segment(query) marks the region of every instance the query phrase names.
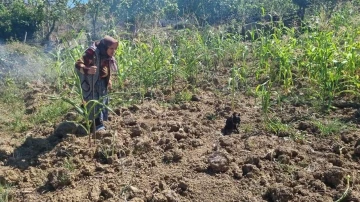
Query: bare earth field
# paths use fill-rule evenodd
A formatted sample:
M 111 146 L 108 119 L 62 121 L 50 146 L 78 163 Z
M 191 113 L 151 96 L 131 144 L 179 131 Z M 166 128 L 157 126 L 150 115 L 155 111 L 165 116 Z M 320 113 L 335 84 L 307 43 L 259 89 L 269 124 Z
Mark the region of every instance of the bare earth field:
M 341 198 L 345 201 L 360 201 L 360 130 L 357 124 L 357 109 L 349 108 L 335 109 L 326 115 L 313 112 L 306 105 L 288 103 L 278 107 L 272 113 L 281 119 L 282 123 L 290 125 L 292 132 L 272 133 L 266 128 L 260 106 L 253 97 L 242 94 L 237 95 L 235 110 L 241 113 L 240 133 L 223 136 L 221 130 L 225 124 L 226 118 L 232 114 L 230 97 L 213 84 L 199 88 L 190 101 L 177 104 L 154 99 L 145 101 L 141 104 L 115 108 L 110 120 L 106 123 L 109 132 L 96 135 L 96 146 L 92 137 L 90 148 L 88 135 L 83 135 L 75 123 L 60 122 L 51 127 L 44 127 L 40 125 L 25 133 L 1 133 L 0 150 L 0 182 L 10 184 L 10 195 L 12 201 L 129 201 L 137 202 L 144 201 L 164 202 L 187 201 L 264 201 L 275 202 L 298 201 L 320 202 L 335 201 Z M 321 130 L 314 120 L 324 123 L 333 118 L 340 119 L 345 127 L 340 129 L 338 134 L 332 134 L 325 137 L 320 135 Z M 63 121 L 74 119 L 75 114 L 71 112 L 63 116 Z

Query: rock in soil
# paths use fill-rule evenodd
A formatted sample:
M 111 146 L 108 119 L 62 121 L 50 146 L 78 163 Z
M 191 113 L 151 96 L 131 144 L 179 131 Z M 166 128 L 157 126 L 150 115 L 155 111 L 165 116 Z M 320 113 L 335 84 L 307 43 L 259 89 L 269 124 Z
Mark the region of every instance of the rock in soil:
M 229 164 L 230 164 L 229 160 L 226 155 L 220 152 L 214 152 L 208 157 L 208 161 L 209 169 L 216 173 L 222 172 L 226 172 L 229 168 Z

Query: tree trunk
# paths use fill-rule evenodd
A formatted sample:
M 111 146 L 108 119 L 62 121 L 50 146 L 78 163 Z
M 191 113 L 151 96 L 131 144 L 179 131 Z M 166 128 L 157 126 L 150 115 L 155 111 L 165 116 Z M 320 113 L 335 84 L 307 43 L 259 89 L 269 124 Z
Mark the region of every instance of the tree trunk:
M 43 40 L 42 45 L 45 45 L 46 44 L 51 40 L 50 37 L 55 28 L 56 22 L 55 18 L 52 22 L 51 26 L 48 32 L 45 36 Z
M 99 5 L 97 5 L 96 8 L 95 13 L 92 20 L 93 32 L 92 36 L 92 40 L 96 40 L 97 39 L 96 26 L 98 15 L 99 9 Z

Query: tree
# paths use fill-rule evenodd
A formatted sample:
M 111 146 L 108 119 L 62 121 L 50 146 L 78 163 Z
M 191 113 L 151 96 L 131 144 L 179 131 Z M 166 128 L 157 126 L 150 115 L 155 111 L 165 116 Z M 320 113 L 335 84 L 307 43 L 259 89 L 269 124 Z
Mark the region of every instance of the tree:
M 142 26 L 145 22 L 153 24 L 158 22 L 158 20 L 166 15 L 174 15 L 177 11 L 176 0 L 107 0 L 111 2 L 112 14 L 115 17 L 130 24 L 132 31 L 136 32 L 138 28 Z
M 184 17 L 189 16 L 195 17 L 202 24 L 212 24 L 226 20 L 232 17 L 233 18 L 237 16 L 237 12 L 238 2 L 235 0 L 224 0 L 220 1 L 216 0 L 178 0 L 177 2 L 180 14 L 179 15 Z
M 0 19 L 2 19 L 0 22 L 0 39 L 8 40 L 6 39 L 24 40 L 26 36 L 28 38 L 33 38 L 35 32 L 39 30 L 44 19 L 43 5 L 38 5 L 34 6 L 29 4 L 26 4 L 21 1 L 15 1 L 6 5 L 0 3 Z

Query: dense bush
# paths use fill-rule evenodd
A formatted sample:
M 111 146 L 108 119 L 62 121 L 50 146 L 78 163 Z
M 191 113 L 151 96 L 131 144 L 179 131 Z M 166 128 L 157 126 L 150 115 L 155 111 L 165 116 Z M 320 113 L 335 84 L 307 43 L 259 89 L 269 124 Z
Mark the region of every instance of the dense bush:
M 4 4 L 0 4 L 0 39 L 6 40 L 10 39 L 19 40 L 23 40 L 26 32 L 28 38 L 32 38 L 35 32 L 39 29 L 41 24 L 44 20 L 44 13 L 42 5 L 34 6 L 27 5 L 19 1 L 16 1 L 6 6 Z

